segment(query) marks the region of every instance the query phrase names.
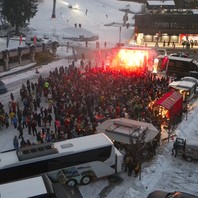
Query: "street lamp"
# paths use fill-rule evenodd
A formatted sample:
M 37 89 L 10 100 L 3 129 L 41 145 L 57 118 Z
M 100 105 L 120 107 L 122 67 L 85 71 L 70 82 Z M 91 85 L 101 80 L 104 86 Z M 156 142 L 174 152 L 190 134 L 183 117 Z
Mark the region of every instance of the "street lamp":
M 52 18 L 56 18 L 55 12 L 56 8 L 56 0 L 53 0 L 53 7 L 52 14 Z
M 119 43 L 121 43 L 121 25 L 119 28 Z

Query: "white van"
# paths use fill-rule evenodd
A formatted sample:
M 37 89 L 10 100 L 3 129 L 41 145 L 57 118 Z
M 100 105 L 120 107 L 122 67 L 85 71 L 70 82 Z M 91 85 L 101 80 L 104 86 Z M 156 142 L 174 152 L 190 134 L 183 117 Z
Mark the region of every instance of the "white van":
M 27 37 L 26 35 L 25 44 L 28 45 L 32 45 L 33 44 L 38 45 L 43 44 L 41 43 L 47 44 L 52 42 L 51 39 L 47 38 L 48 37 L 44 37 L 33 35 L 28 35 Z
M 178 91 L 182 96 L 183 94 L 183 100 L 184 102 L 188 102 L 195 96 L 196 90 L 196 84 L 193 82 L 181 80 L 179 81 L 174 81 L 169 84 L 169 87 L 170 91 Z

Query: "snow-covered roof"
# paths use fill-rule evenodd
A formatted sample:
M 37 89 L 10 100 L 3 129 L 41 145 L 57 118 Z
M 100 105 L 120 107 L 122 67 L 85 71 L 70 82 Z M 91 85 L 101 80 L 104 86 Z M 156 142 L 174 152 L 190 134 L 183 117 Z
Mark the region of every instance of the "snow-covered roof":
M 193 146 L 194 146 L 198 147 L 198 138 L 193 138 L 195 139 L 189 138 L 186 140 L 186 145 Z
M 178 57 L 169 55 L 168 56 L 166 55 L 159 55 L 158 58 L 161 58 L 168 57 L 169 60 L 175 60 L 187 62 L 191 62 L 194 61 L 192 62 L 196 61 L 191 58 Z
M 195 83 L 194 82 L 186 81 L 174 81 L 170 83 L 169 86 L 170 87 L 174 87 L 172 88 L 179 89 L 188 90 L 195 86 Z
M 186 76 L 180 79 L 183 81 L 187 81 L 195 83 L 198 85 L 198 79 L 195 78 L 190 76 Z
M 172 0 L 165 0 L 159 1 L 155 0 L 154 0 L 147 1 L 148 5 L 151 6 L 175 6 L 175 2 Z
M 107 120 L 102 123 L 98 126 L 96 128 L 99 133 L 104 133 L 112 140 L 128 144 L 130 144 L 132 140 L 134 143 L 138 137 L 140 137 L 145 133 L 144 141 L 147 142 L 152 141 L 159 132 L 152 124 L 135 120 L 123 118 L 116 118 L 118 119 L 113 119 Z

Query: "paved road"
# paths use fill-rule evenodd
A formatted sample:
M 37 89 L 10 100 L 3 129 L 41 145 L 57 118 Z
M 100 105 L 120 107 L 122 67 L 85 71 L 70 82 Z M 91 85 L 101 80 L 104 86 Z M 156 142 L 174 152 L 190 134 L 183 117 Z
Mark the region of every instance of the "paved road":
M 76 59 L 81 59 L 83 53 L 86 59 L 94 60 L 98 62 L 100 65 L 100 61 L 104 60 L 106 56 L 111 50 L 111 48 L 105 48 L 97 49 L 88 47 L 84 47 L 76 46 L 78 47 L 74 47 L 74 49 L 76 52 Z M 159 48 L 163 48 L 166 49 L 168 54 L 176 52 L 183 52 L 187 54 L 189 54 L 190 57 L 193 58 L 198 61 L 198 46 L 194 46 L 193 48 L 187 49 L 183 49 L 183 46 L 178 44 L 177 43 L 175 48 L 174 48 L 171 46 L 163 46 L 163 43 L 159 43 Z M 8 72 L 4 72 L 0 73 L 0 78 L 11 75 L 27 71 L 28 70 L 37 66 L 36 64 L 33 64 L 28 67 L 29 68 L 25 67 L 23 69 L 23 67 L 19 70 L 11 70 Z M 149 43 L 148 42 L 147 47 L 155 47 L 155 43 Z M 71 55 L 66 58 L 73 60 L 74 60 L 74 56 L 72 55 Z M 101 57 L 99 61 L 99 59 L 100 55 Z
M 162 48 L 166 49 L 168 54 L 170 54 L 176 52 L 182 52 L 189 55 L 192 58 L 196 58 L 194 59 L 198 60 L 198 46 L 194 46 L 193 48 L 187 49 L 183 48 L 183 46 L 179 44 L 176 44 L 174 49 L 172 46 L 172 45 L 163 47 L 163 43 L 159 43 L 159 44 L 158 48 Z M 78 57 L 79 58 L 81 58 L 81 55 L 83 52 L 86 57 L 94 58 L 97 54 L 97 49 L 82 47 L 76 47 L 75 50 L 77 51 Z M 100 49 L 103 56 L 104 56 L 112 49 L 108 48 L 104 48 Z M 147 43 L 147 47 L 155 47 L 155 43 L 154 43 L 150 42 L 152 43 Z
M 176 44 L 174 49 L 172 45 L 168 46 L 163 46 L 163 43 L 159 43 L 159 48 L 163 48 L 166 49 L 168 54 L 170 54 L 176 52 L 182 52 L 189 55 L 191 59 L 192 58 L 193 58 L 197 60 L 198 60 L 198 46 L 194 46 L 194 47 L 189 49 L 183 48 L 184 47 L 180 44 Z M 151 43 L 153 42 L 149 43 L 146 45 L 149 47 L 155 47 L 155 43 Z

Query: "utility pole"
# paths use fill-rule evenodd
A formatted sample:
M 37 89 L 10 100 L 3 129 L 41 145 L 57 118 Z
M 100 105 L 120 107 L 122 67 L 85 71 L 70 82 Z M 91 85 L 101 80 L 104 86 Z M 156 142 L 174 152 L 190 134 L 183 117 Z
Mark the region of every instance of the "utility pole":
M 52 14 L 51 18 L 56 18 L 56 13 L 55 15 L 56 7 L 56 0 L 53 0 L 53 7 Z
M 119 28 L 119 43 L 121 43 L 121 25 Z

